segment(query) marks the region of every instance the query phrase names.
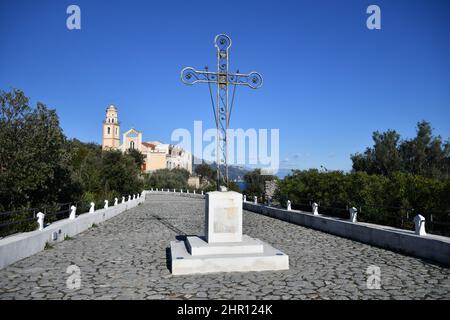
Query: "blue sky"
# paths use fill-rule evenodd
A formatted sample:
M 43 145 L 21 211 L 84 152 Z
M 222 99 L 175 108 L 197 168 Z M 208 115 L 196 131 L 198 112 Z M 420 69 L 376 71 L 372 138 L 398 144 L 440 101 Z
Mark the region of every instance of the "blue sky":
M 329 169 L 349 170 L 351 166 L 350 155 L 372 145 L 371 134 L 376 130 L 396 129 L 405 139 L 414 136 L 416 123 L 423 119 L 431 122 L 436 132 L 446 139 L 450 136 L 450 1 L 358 1 L 227 1 L 224 7 L 217 1 L 62 1 L 40 1 L 0 0 L 0 89 L 20 88 L 35 102 L 40 101 L 57 110 L 66 136 L 101 143 L 101 125 L 107 105 L 116 104 L 123 131 L 132 127 L 143 131 L 145 140 L 160 140 L 169 143 L 172 131 L 177 128 L 193 129 L 194 120 L 202 120 L 205 127 L 213 127 L 209 93 L 206 85 L 186 86 L 180 82 L 179 73 L 184 66 L 199 68 L 215 66 L 215 50 L 213 40 L 216 34 L 227 33 L 233 40 L 230 56 L 230 70 L 258 71 L 264 76 L 264 86 L 258 90 L 238 87 L 231 126 L 237 128 L 279 128 L 281 168 L 307 168 L 324 166 Z M 382 30 L 367 30 L 366 25 L 366 9 L 371 3 L 381 7 Z M 81 7 L 81 30 L 67 30 L 66 25 L 66 9 L 71 3 Z

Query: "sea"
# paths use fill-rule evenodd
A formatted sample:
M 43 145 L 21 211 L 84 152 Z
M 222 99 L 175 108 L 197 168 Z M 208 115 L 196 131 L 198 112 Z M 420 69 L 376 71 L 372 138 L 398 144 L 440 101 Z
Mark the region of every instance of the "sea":
M 247 186 L 247 185 L 245 181 L 237 181 L 236 183 L 239 187 L 241 191 L 245 190 Z

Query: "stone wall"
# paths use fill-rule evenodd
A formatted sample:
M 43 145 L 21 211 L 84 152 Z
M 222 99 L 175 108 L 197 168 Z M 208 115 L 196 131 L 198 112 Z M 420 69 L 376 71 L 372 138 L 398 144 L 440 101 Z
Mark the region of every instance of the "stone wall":
M 137 206 L 145 200 L 146 191 L 141 197 L 121 203 L 115 206 L 111 206 L 105 209 L 100 209 L 90 213 L 84 213 L 78 216 L 74 219 L 65 219 L 54 222 L 47 226 L 42 230 L 38 230 L 12 235 L 4 238 L 0 240 L 0 269 L 1 269 L 15 262 L 35 254 L 43 250 L 47 243 L 50 244 L 63 241 L 66 236 L 72 237 L 90 228 L 95 224 L 99 224 L 121 213 Z
M 274 196 L 277 189 L 277 184 L 276 180 L 267 180 L 269 181 L 265 181 L 265 188 L 264 193 L 266 201 L 267 200 L 271 200 Z
M 248 202 L 244 202 L 242 207 L 246 210 L 314 229 L 368 244 L 413 256 L 433 261 L 450 267 L 450 238 L 436 235 L 417 235 L 412 231 L 385 226 L 366 223 L 356 222 L 320 215 L 314 215 L 308 212 L 293 210 L 289 210 L 261 205 Z

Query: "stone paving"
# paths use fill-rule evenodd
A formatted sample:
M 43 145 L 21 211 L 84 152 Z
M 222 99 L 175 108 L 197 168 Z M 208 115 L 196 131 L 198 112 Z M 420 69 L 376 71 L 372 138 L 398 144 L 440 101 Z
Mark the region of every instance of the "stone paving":
M 191 276 L 172 276 L 168 268 L 167 254 L 170 241 L 185 235 L 204 235 L 204 200 L 165 195 L 149 195 L 145 203 L 75 237 L 57 244 L 53 247 L 16 263 L 0 271 L 0 299 L 412 299 L 450 299 L 450 269 L 442 267 L 417 259 L 249 212 L 244 210 L 244 233 L 265 241 L 288 254 L 290 258 L 290 270 L 274 272 L 227 273 Z M 366 269 L 371 265 L 379 266 L 381 273 L 381 289 L 368 289 Z M 66 282 L 70 275 L 67 271 L 68 265 L 77 265 L 81 272 L 81 289 L 68 289 Z

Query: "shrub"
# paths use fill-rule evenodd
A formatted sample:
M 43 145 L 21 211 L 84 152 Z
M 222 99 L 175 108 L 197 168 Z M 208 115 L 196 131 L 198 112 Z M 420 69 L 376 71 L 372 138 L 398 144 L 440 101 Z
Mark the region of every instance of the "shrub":
M 322 172 L 315 170 L 299 171 L 297 170 L 278 182 L 278 190 L 276 196 L 280 203 L 285 204 L 287 200 L 291 200 L 293 208 L 310 211 L 312 201 L 319 203 L 319 212 L 344 218 L 348 218 L 348 208 L 353 205 L 359 209 L 358 220 L 404 228 L 411 228 L 413 216 L 419 213 L 425 216 L 427 220 L 427 229 L 435 233 L 450 235 L 449 220 L 450 209 L 449 200 L 450 180 L 435 179 L 406 173 L 396 173 L 389 177 L 381 175 L 369 174 L 363 172 L 345 173 L 340 171 Z M 433 221 L 430 220 L 433 214 Z

